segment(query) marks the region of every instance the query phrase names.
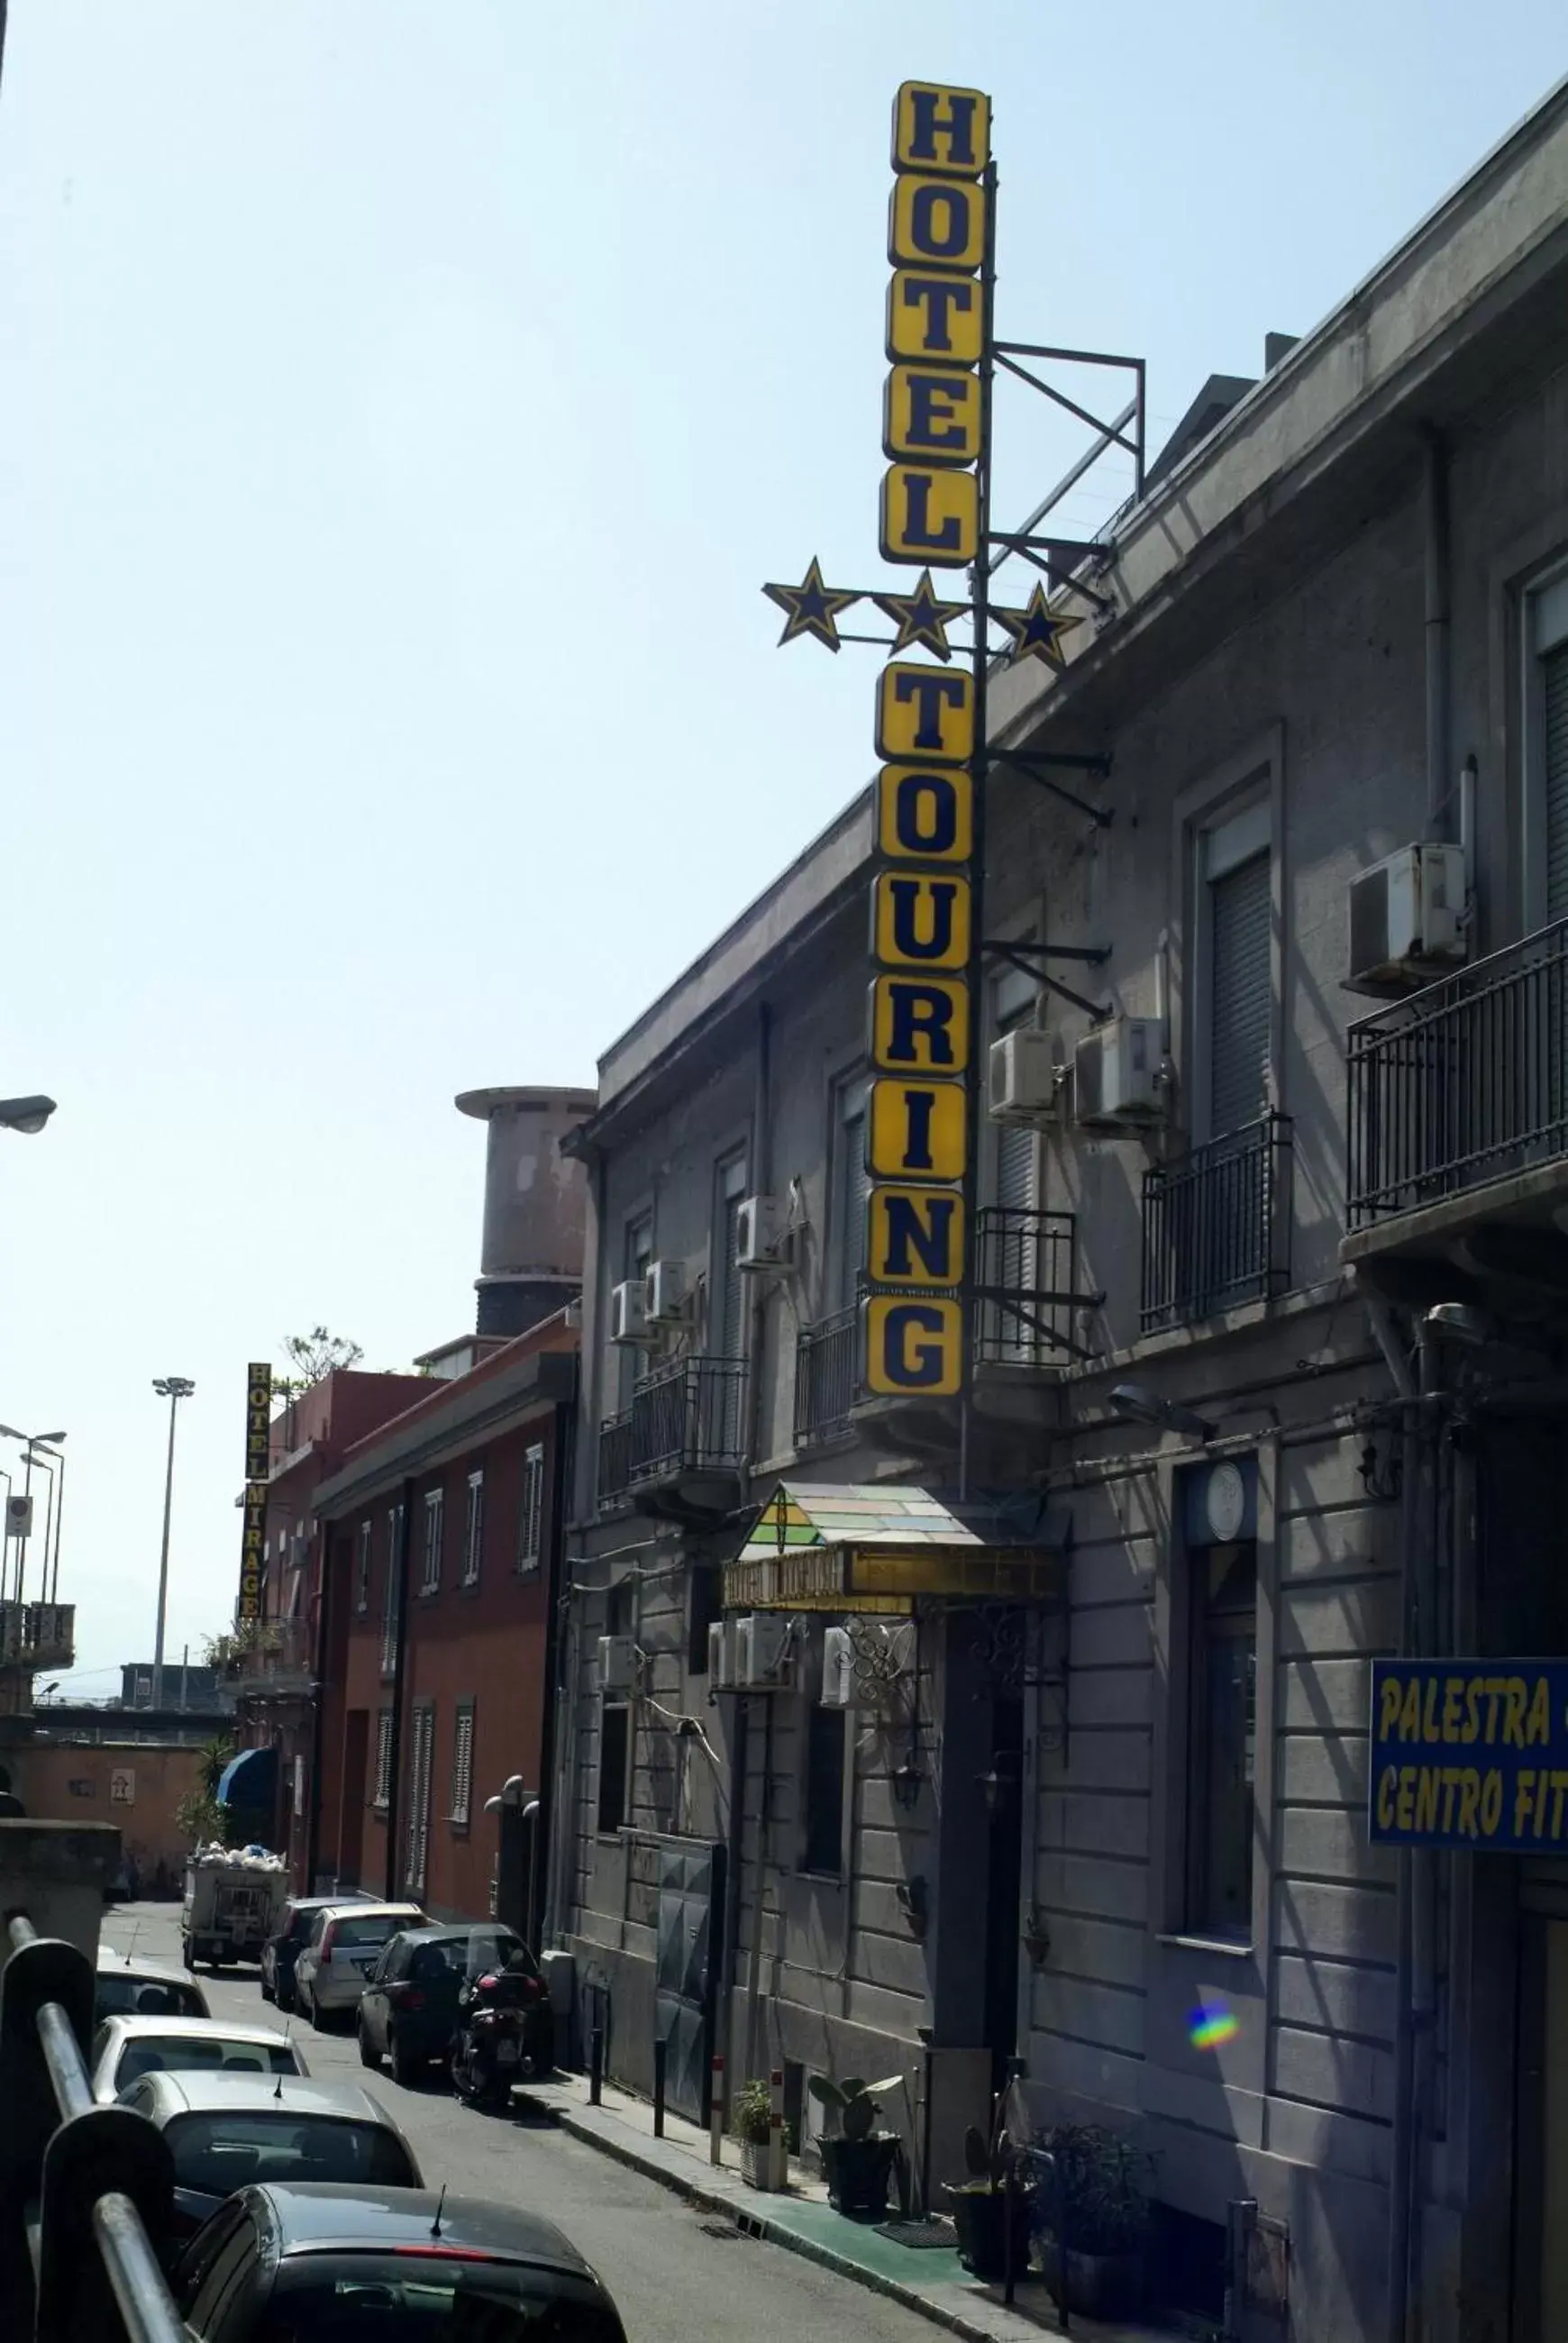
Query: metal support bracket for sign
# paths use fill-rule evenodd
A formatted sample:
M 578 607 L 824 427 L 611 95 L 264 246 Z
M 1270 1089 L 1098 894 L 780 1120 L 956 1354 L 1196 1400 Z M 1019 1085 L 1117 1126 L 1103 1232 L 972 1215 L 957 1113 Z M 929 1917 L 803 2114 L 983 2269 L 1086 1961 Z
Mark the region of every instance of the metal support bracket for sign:
M 1081 812 L 1101 828 L 1110 827 L 1113 820 L 1113 809 L 1098 806 L 1052 778 L 1050 767 L 1086 772 L 1104 779 L 1110 773 L 1110 758 L 1090 753 L 1021 751 L 991 748 L 988 753 L 990 763 L 1006 765 L 1020 777 L 1047 790 Z
M 1101 964 L 1111 958 L 1111 947 L 1069 946 L 1011 939 L 987 939 L 981 948 L 987 951 L 1013 958 L 1064 959 L 1092 965 Z
M 1020 533 L 987 531 L 987 547 L 1003 548 L 1003 558 L 1014 553 L 1038 569 L 1053 587 L 1067 587 L 1091 603 L 1102 617 L 1114 616 L 1116 606 L 1111 598 L 1087 583 L 1078 572 L 1085 562 L 1096 558 L 1102 566 L 1111 558 L 1112 548 L 1100 542 L 1030 537 Z
M 1145 426 L 1146 363 L 1142 358 L 1058 347 L 1000 341 L 991 344 L 995 359 L 1004 368 L 1085 424 L 1103 438 L 1131 454 L 1135 464 L 1135 496 L 1141 497 L 1144 485 L 1146 430 Z M 1135 383 L 1133 429 L 1130 437 L 1120 422 L 1108 423 L 1017 362 L 1021 357 L 1099 367 L 1133 373 Z
M 981 950 L 1004 960 L 1050 991 L 1084 1011 L 1094 1023 L 1101 1023 L 1113 1013 L 1113 1004 L 1094 1002 L 1023 956 L 1021 948 L 1006 941 L 993 940 L 982 944 Z
M 1058 1307 L 1093 1309 L 1103 1307 L 1104 1292 L 1077 1293 L 1046 1290 L 1022 1291 L 977 1284 L 971 1290 L 976 1300 L 990 1303 L 1028 1329 L 1036 1338 L 1081 1361 L 1088 1361 L 1097 1354 L 1034 1314 L 1036 1310 Z

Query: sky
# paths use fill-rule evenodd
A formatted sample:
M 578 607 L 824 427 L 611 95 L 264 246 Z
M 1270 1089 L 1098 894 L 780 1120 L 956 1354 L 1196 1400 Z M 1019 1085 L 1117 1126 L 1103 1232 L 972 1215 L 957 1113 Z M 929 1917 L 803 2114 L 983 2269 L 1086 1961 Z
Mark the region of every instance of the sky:
M 758 590 L 820 558 L 830 583 L 891 583 L 876 560 L 890 104 L 903 77 L 989 90 L 1000 176 L 999 329 L 1005 337 L 1143 355 L 1156 444 L 1212 372 L 1257 374 L 1266 331 L 1309 331 L 1568 67 L 1560 0 L 1338 0 L 1058 5 L 1058 0 L 600 0 L 592 9 L 519 0 L 13 0 L 0 106 L 1 1093 L 50 1092 L 60 1110 L 41 1137 L 0 1136 L 0 1423 L 66 1433 L 60 1594 L 77 1604 L 77 1691 L 102 1698 L 153 1644 L 166 1420 L 155 1376 L 194 1378 L 180 1420 L 170 1578 L 169 1655 L 228 1624 L 237 1584 L 244 1365 L 323 1321 L 388 1369 L 472 1325 L 484 1136 L 450 1101 L 481 1083 L 592 1081 L 596 1057 L 869 777 L 874 653 L 776 646 L 780 618 Z M 998 513 L 1020 519 L 1084 445 L 1023 395 L 997 411 Z M 1062 527 L 1091 532 L 1129 485 L 1111 468 L 1062 508 Z

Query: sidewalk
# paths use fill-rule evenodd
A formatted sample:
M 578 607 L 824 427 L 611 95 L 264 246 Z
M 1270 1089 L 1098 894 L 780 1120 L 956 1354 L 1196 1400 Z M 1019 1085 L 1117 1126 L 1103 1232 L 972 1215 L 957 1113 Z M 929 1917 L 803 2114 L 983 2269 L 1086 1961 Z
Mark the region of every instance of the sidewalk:
M 826 2187 L 792 2165 L 789 2187 L 782 2194 L 756 2190 L 740 2178 L 739 2143 L 725 2137 L 720 2167 L 711 2165 L 708 2132 L 668 2112 L 663 2139 L 655 2139 L 650 2103 L 605 2084 L 600 2107 L 589 2106 L 587 2078 L 566 2075 L 549 2082 L 516 2087 L 512 2097 L 518 2113 L 548 2121 L 707 2209 L 729 2217 L 745 2232 L 809 2258 L 904 2304 L 973 2343 L 1031 2343 L 1061 2331 L 1054 2307 L 1039 2280 L 1020 2285 L 1014 2308 L 1005 2306 L 1002 2288 L 981 2285 L 963 2269 L 954 2248 L 912 2248 L 879 2235 L 873 2227 L 846 2218 L 828 2205 Z M 1143 2325 L 1110 2325 L 1073 2316 L 1070 2331 L 1083 2343 L 1148 2343 L 1157 2331 Z

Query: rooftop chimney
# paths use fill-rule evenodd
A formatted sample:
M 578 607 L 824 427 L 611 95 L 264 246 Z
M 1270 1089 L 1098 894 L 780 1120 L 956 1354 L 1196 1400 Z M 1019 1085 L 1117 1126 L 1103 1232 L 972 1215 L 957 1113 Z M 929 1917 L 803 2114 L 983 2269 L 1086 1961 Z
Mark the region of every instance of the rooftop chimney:
M 596 1093 L 589 1090 L 519 1086 L 477 1090 L 457 1097 L 457 1110 L 488 1123 L 485 1202 L 476 1331 L 479 1335 L 517 1335 L 562 1308 L 580 1290 L 585 1237 L 586 1179 L 584 1166 L 561 1153 L 561 1141 L 595 1109 Z

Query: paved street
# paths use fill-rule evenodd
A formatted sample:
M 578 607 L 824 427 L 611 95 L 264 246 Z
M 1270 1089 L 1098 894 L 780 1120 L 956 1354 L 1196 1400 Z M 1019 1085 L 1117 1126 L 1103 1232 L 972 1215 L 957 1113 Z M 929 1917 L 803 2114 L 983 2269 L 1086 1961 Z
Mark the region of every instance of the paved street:
M 317 2034 L 296 2018 L 313 2076 L 363 2083 L 387 2103 L 412 2142 L 429 2183 L 526 2206 L 557 2222 L 600 2271 L 618 2300 L 631 2343 L 701 2343 L 744 2335 L 749 2343 L 775 2335 L 790 2342 L 849 2325 L 866 2343 L 929 2343 L 939 2329 L 900 2306 L 777 2247 L 751 2239 L 686 2206 L 677 2196 L 561 2134 L 473 2113 L 437 2086 L 412 2092 L 361 2067 L 352 2033 Z M 179 1965 L 179 1906 L 171 1903 L 117 1906 L 106 1916 L 105 1941 Z M 260 1996 L 255 1970 L 240 1969 L 219 1980 L 199 1973 L 216 2016 L 283 2024 Z

